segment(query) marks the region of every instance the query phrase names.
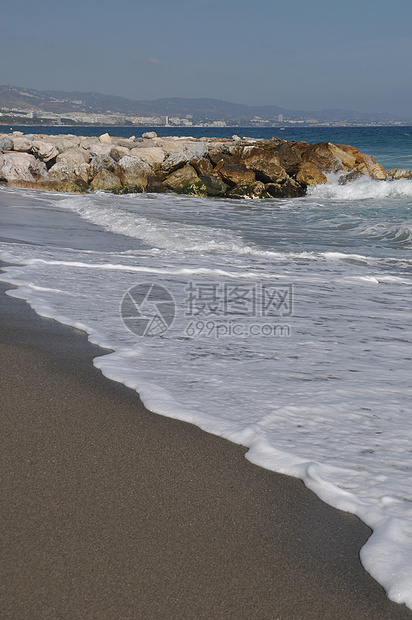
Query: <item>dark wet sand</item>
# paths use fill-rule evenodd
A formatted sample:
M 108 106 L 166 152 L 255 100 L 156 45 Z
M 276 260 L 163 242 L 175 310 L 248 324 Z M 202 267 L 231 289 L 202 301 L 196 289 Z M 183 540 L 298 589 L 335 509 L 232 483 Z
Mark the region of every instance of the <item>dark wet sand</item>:
M 342 620 L 412 620 L 412 611 L 389 601 L 381 587 L 362 569 L 357 555 L 371 531 L 355 517 L 328 507 L 298 480 L 257 468 L 244 458 L 245 449 L 182 423 L 147 412 L 134 392 L 103 377 L 92 365 L 92 359 L 103 352 L 89 344 L 82 333 L 36 316 L 23 301 L 4 296 L 5 285 L 0 286 L 1 449 L 3 499 L 1 513 L 1 618 L 21 620 L 96 619 L 195 620 L 199 619 Z

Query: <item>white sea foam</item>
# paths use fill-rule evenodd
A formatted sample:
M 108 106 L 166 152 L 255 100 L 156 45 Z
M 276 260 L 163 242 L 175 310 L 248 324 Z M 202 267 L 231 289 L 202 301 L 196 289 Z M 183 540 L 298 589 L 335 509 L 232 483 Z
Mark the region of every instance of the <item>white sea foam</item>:
M 358 200 L 373 199 L 377 200 L 399 198 L 412 198 L 412 180 L 404 179 L 388 181 L 378 181 L 366 176 L 344 184 L 339 184 L 338 179 L 336 175 L 330 175 L 328 183 L 311 187 L 308 191 L 308 195 L 313 198 L 342 200 L 346 201 L 351 200 Z

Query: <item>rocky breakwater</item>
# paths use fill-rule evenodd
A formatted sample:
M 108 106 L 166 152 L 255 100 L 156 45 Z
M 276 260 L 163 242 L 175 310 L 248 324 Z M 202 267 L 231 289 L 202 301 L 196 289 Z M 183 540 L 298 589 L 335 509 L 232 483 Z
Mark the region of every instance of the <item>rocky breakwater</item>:
M 34 135 L 15 132 L 11 134 L 0 134 L 0 183 L 10 186 L 68 192 L 83 192 L 100 190 L 118 193 L 145 192 L 170 192 L 202 196 L 219 196 L 241 198 L 295 197 L 305 195 L 308 186 L 326 183 L 328 173 L 341 173 L 341 183 L 349 182 L 360 175 L 368 175 L 375 179 L 386 180 L 391 178 L 412 177 L 412 171 L 395 170 L 388 172 L 370 156 L 362 153 L 355 147 L 328 143 L 310 144 L 306 142 L 290 142 L 277 138 L 262 140 L 247 138 L 202 138 L 158 137 L 155 132 L 144 133 L 142 138 L 117 138 L 104 134 L 99 137 L 80 137 L 72 135 Z

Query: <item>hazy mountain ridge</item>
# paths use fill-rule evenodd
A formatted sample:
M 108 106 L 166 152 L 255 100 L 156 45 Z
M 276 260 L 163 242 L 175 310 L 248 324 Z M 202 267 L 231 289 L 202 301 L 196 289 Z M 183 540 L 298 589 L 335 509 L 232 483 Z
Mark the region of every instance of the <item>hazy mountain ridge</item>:
M 335 120 L 350 121 L 374 120 L 381 122 L 388 120 L 406 120 L 388 113 L 367 113 L 337 109 L 327 109 L 319 111 L 291 110 L 285 109 L 275 105 L 257 106 L 251 106 L 210 98 L 198 98 L 194 99 L 177 97 L 138 101 L 119 96 L 90 92 L 42 91 L 9 85 L 2 85 L 0 89 L 0 108 L 61 113 L 83 112 L 88 113 L 112 113 L 141 116 L 157 115 L 178 116 L 191 116 L 195 119 L 201 118 L 213 120 L 234 121 L 249 121 L 257 117 L 266 120 L 274 119 L 281 115 L 290 119 L 309 118 L 327 121 Z

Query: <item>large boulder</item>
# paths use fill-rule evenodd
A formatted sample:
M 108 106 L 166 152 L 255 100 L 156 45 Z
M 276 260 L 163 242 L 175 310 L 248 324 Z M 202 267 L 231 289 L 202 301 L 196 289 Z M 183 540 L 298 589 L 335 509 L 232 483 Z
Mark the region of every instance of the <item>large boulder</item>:
M 59 154 L 58 150 L 53 143 L 47 141 L 41 140 L 35 140 L 32 144 L 32 153 L 44 162 L 48 162 L 56 158 Z
M 183 167 L 171 173 L 164 181 L 165 187 L 176 193 L 180 193 L 198 195 L 206 195 L 206 188 L 194 169 L 191 165 L 188 164 Z
M 99 136 L 99 140 L 101 143 L 108 144 L 112 144 L 112 138 L 107 132 Z
M 130 149 L 126 147 L 118 145 L 116 145 L 111 149 L 110 153 L 110 156 L 116 161 L 120 161 L 123 157 L 130 154 Z
M 402 179 L 412 179 L 412 170 L 395 168 L 396 169 L 391 169 L 388 174 L 391 178 L 395 180 Z
M 102 170 L 107 170 L 113 172 L 116 163 L 114 159 L 113 159 L 108 155 L 95 155 L 91 160 L 89 164 L 90 177 L 93 178 Z
M 218 171 L 221 178 L 226 183 L 230 186 L 241 185 L 248 185 L 256 181 L 256 177 L 254 172 L 246 167 L 246 165 L 242 163 L 238 164 L 226 164 L 221 167 Z
M 105 169 L 101 169 L 92 180 L 90 184 L 90 189 L 94 191 L 101 190 L 115 192 L 120 192 L 122 189 L 122 185 L 120 179 L 113 173 Z
M 306 185 L 299 183 L 292 178 L 290 178 L 281 184 L 279 183 L 270 183 L 265 186 L 266 190 L 270 196 L 277 198 L 286 198 L 301 197 L 306 194 Z
M 204 175 L 211 174 L 213 170 L 213 165 L 207 157 L 200 157 L 191 159 L 190 164 L 195 168 L 196 172 L 200 175 Z
M 316 166 L 320 170 L 327 173 L 334 172 L 341 170 L 345 170 L 346 168 L 333 152 L 330 143 L 323 142 L 325 143 L 312 144 L 308 145 L 302 156 L 303 162 L 309 162 Z
M 310 162 L 304 162 L 300 164 L 298 172 L 296 176 L 296 181 L 300 183 L 308 186 L 312 186 L 320 184 L 323 184 L 327 182 L 327 178 L 323 172 L 314 164 Z
M 130 150 L 129 155 L 133 157 L 137 157 L 147 163 L 155 170 L 159 169 L 165 159 L 166 155 L 162 148 L 154 146 L 152 147 L 135 147 Z
M 31 154 L 20 152 L 8 152 L 0 156 L 0 181 L 11 182 L 15 181 L 32 182 L 47 180 L 48 176 L 47 168 L 44 162 L 38 160 Z
M 327 143 L 329 144 L 329 148 L 332 153 L 343 165 L 347 167 L 347 169 L 351 170 L 356 167 L 357 162 L 356 157 L 345 149 L 343 149 L 331 143 Z
M 281 167 L 279 158 L 272 152 L 265 148 L 253 147 L 252 148 L 246 147 L 244 150 L 244 155 L 242 162 L 255 173 L 257 179 L 265 183 L 274 182 L 279 183 L 285 180 L 288 176 L 284 168 Z
M 227 141 L 221 141 L 217 142 L 215 141 L 210 143 L 208 147 L 208 156 L 210 160 L 214 166 L 218 165 L 222 160 L 224 164 L 235 164 L 240 163 L 243 151 L 243 147 L 237 143 L 231 148 Z
M 71 135 L 65 135 L 58 138 L 55 143 L 56 148 L 59 150 L 59 153 L 62 153 L 66 151 L 79 146 L 81 141 L 79 137 Z
M 273 144 L 274 148 L 273 154 L 277 157 L 279 165 L 286 171 L 289 176 L 292 176 L 296 174 L 302 160 L 302 153 L 297 143 L 282 141 Z
M 111 144 L 88 141 L 84 141 L 80 143 L 80 147 L 83 148 L 89 152 L 91 157 L 98 155 L 111 156 L 111 152 L 113 147 Z
M 200 174 L 200 179 L 204 185 L 208 196 L 224 196 L 229 189 L 229 186 L 216 176 L 211 174 Z
M 369 176 L 370 176 L 376 180 L 386 180 L 390 177 L 389 176 L 386 170 L 381 164 L 378 163 L 372 164 L 368 167 L 368 172 Z
M 59 160 L 49 169 L 49 180 L 68 187 L 75 186 L 84 190 L 88 189 L 89 179 L 89 166 L 85 162 L 78 164 L 70 163 L 64 160 Z M 64 191 L 72 191 L 70 188 Z
M 115 175 L 119 177 L 123 186 L 125 191 L 136 192 L 141 192 L 146 190 L 148 181 L 148 177 L 152 175 L 152 169 L 147 163 L 137 158 L 128 155 L 123 157 L 120 161 L 116 163 L 113 171 Z
M 30 153 L 32 150 L 32 141 L 25 136 L 17 136 L 13 138 L 14 148 L 13 150 L 19 152 L 23 152 Z
M 14 147 L 14 141 L 13 139 L 6 135 L 2 135 L 1 137 L 0 135 L 0 151 L 12 151 Z
M 361 152 L 355 147 L 340 144 L 337 148 L 334 144 L 329 146 L 334 147 L 336 153 L 336 148 L 341 152 L 343 151 L 353 157 L 355 164 L 348 167 L 355 171 L 360 172 L 365 175 L 368 175 L 377 180 L 385 180 L 390 176 L 382 165 L 377 163 L 375 159 L 371 156 Z M 339 153 L 337 155 L 339 158 Z
M 162 163 L 161 167 L 161 171 L 166 174 L 169 174 L 181 167 L 189 163 L 194 159 L 199 160 L 207 155 L 207 146 L 202 142 L 197 143 L 183 143 L 183 148 L 170 154 Z
M 65 151 L 57 156 L 57 161 L 64 161 L 70 164 L 77 166 L 89 163 L 90 159 L 90 152 L 89 152 L 81 148 L 75 147 Z

